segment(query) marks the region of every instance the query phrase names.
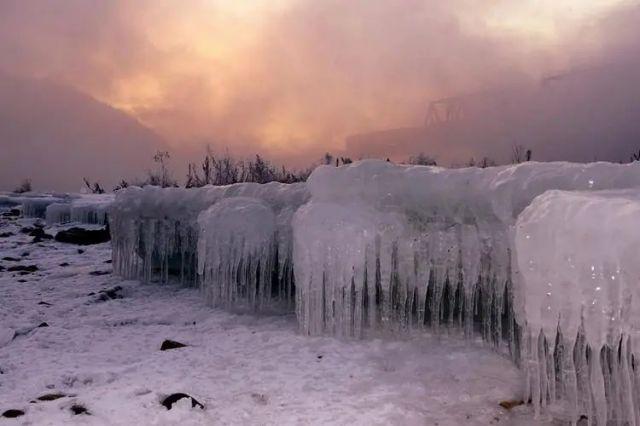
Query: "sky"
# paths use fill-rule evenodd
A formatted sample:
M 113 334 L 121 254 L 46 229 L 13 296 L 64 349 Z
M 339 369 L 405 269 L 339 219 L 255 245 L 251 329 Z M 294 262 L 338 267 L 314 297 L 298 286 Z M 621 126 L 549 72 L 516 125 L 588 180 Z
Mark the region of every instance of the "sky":
M 508 90 L 518 97 L 547 76 L 638 60 L 640 29 L 638 3 L 624 0 L 250 0 L 135 0 L 3 0 L 0 4 L 0 78 L 7 87 L 20 86 L 25 93 L 12 91 L 12 99 L 31 99 L 18 118 L 11 102 L 0 103 L 0 147 L 11 153 L 0 159 L 0 188 L 10 186 L 24 174 L 34 174 L 36 180 L 67 188 L 79 179 L 73 169 L 95 170 L 86 164 L 102 160 L 104 170 L 95 173 L 95 179 L 117 180 L 124 170 L 108 171 L 120 151 L 126 152 L 132 167 L 145 168 L 156 146 L 171 150 L 176 162 L 199 155 L 207 147 L 241 156 L 258 152 L 292 166 L 304 166 L 327 151 L 366 156 L 367 149 L 349 153 L 349 136 L 389 129 L 421 126 L 429 101 L 445 97 Z M 399 156 L 426 149 L 447 162 L 485 154 L 500 158 L 506 148 L 462 139 L 451 141 L 408 142 Z M 548 141 L 538 149 L 552 160 L 576 149 L 549 150 L 549 144 L 577 144 L 581 142 L 561 134 L 562 141 Z M 24 140 L 58 154 L 53 164 L 51 156 L 30 162 L 43 153 L 24 150 Z M 66 126 L 54 126 L 41 118 L 55 112 Z M 73 120 L 94 108 L 102 119 Z M 107 134 L 138 125 L 140 129 L 103 140 Z M 62 104 L 74 97 L 73 107 L 58 112 L 58 96 Z M 50 177 L 41 170 L 58 166 L 65 169 Z M 73 161 L 66 160 L 66 152 L 87 151 Z M 21 120 L 29 123 L 28 129 L 15 127 Z M 365 137 L 364 146 L 376 144 Z M 87 148 L 86 139 L 97 139 Z

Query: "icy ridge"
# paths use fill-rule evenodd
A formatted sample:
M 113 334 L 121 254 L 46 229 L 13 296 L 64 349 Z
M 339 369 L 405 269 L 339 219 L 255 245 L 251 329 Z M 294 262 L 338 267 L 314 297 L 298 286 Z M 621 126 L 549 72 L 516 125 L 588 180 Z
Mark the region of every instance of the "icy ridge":
M 636 363 L 639 356 L 640 310 L 640 264 L 637 259 L 640 237 L 633 229 L 640 223 L 640 190 L 583 192 L 549 191 L 536 198 L 517 220 L 515 243 L 524 315 L 522 320 L 525 325 L 524 351 L 528 381 L 527 389 L 538 413 L 543 408 L 562 412 L 571 420 L 583 415 L 600 425 L 614 423 L 631 425 L 640 424 L 640 374 Z
M 293 291 L 292 240 L 291 218 L 296 209 L 307 201 L 308 195 L 304 184 L 282 184 L 273 182 L 268 184 L 244 183 L 218 187 L 208 186 L 196 189 L 147 187 L 143 188 L 132 187 L 118 192 L 116 200 L 109 210 L 109 216 L 113 239 L 114 270 L 124 276 L 149 281 L 168 282 L 170 275 L 177 275 L 184 285 L 200 285 L 208 301 L 213 304 L 222 304 L 221 300 L 213 295 L 219 294 L 221 282 L 219 277 L 237 277 L 238 271 L 228 270 L 225 276 L 213 271 L 223 262 L 230 262 L 226 268 L 249 255 L 241 246 L 237 247 L 224 239 L 228 237 L 227 226 L 234 226 L 236 237 L 233 242 L 238 244 L 258 233 L 247 233 L 247 229 L 253 229 L 251 221 L 261 219 L 260 215 L 245 215 L 246 222 L 234 220 L 233 214 L 227 216 L 226 207 L 233 211 L 234 203 L 224 201 L 222 209 L 213 207 L 227 199 L 238 198 L 256 201 L 251 206 L 260 205 L 265 218 L 273 216 L 275 231 L 271 234 L 272 252 L 260 252 L 269 258 L 269 265 L 277 271 L 277 276 L 273 277 L 272 292 L 278 301 L 286 292 L 291 300 Z M 245 289 L 247 282 L 235 280 L 233 284 L 241 287 L 230 293 L 225 291 L 225 295 L 234 294 L 233 298 L 225 301 L 227 306 L 233 301 L 248 302 L 246 298 L 236 299 L 237 294 L 247 295 Z M 231 253 L 222 253 L 215 251 L 222 247 L 238 251 L 238 257 L 233 257 Z M 258 286 L 266 285 L 264 277 L 257 275 L 252 279 L 259 280 Z M 266 264 L 260 269 L 266 274 Z M 264 259 L 256 259 L 257 265 Z M 204 226 L 207 232 L 201 232 Z
M 208 302 L 217 306 L 258 310 L 283 301 L 290 306 L 293 295 L 301 333 L 357 337 L 380 331 L 398 332 L 412 329 L 461 330 L 467 337 L 478 333 L 498 347 L 505 346 L 528 374 L 527 390 L 538 409 L 549 408 L 574 421 L 581 414 L 598 423 L 621 418 L 630 424 L 638 424 L 640 377 L 636 374 L 634 337 L 640 310 L 627 303 L 636 281 L 619 279 L 626 284 L 600 302 L 619 313 L 604 321 L 602 316 L 585 315 L 585 301 L 593 295 L 581 284 L 585 277 L 561 271 L 560 256 L 543 241 L 550 238 L 559 247 L 585 248 L 584 256 L 593 256 L 605 247 L 609 255 L 594 263 L 598 277 L 615 276 L 631 264 L 634 244 L 619 242 L 638 219 L 635 215 L 636 193 L 640 187 L 640 164 L 610 164 L 532 163 L 483 169 L 474 168 L 450 170 L 434 167 L 393 165 L 387 162 L 368 160 L 341 167 L 317 167 L 306 184 L 244 184 L 196 189 L 130 188 L 119 193 L 108 211 L 113 234 L 114 269 L 122 275 L 165 283 L 173 273 L 186 283 L 199 284 Z M 547 304 L 546 274 L 566 278 L 569 289 Z M 605 226 L 591 239 L 580 239 L 588 228 L 616 222 L 624 225 Z M 541 268 L 524 271 L 522 262 L 531 257 Z M 529 239 L 539 242 L 530 249 Z
M 103 225 L 107 223 L 106 211 L 115 198 L 113 194 L 83 194 L 81 195 L 73 194 L 60 201 L 46 205 L 45 212 L 45 218 L 48 225 L 75 222 L 87 224 L 92 224 Z
M 509 341 L 512 351 L 519 346 L 512 341 L 518 337 L 513 315 L 521 315 L 522 306 L 512 304 L 515 288 L 512 281 L 511 262 L 513 227 L 518 214 L 538 195 L 549 189 L 592 189 L 640 187 L 640 166 L 603 163 L 580 164 L 564 163 L 534 163 L 488 168 L 447 169 L 421 166 L 400 166 L 376 160 L 368 160 L 342 167 L 321 166 L 313 172 L 307 184 L 312 200 L 297 212 L 294 221 L 294 260 L 297 291 L 297 308 L 301 331 L 306 334 L 324 333 L 360 336 L 364 329 L 421 327 L 459 324 L 469 335 L 476 326 L 487 339 L 499 344 L 501 340 Z

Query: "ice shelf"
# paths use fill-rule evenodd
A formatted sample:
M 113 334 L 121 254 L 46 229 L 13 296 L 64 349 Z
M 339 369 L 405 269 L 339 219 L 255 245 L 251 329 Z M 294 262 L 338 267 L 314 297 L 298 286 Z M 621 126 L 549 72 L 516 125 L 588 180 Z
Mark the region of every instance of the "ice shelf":
M 113 242 L 114 269 L 123 276 L 150 281 L 168 282 L 172 275 L 185 285 L 200 285 L 209 303 L 229 306 L 233 301 L 246 307 L 248 303 L 256 309 L 266 303 L 263 298 L 267 297 L 276 304 L 284 298 L 292 307 L 293 291 L 292 239 L 291 219 L 298 207 L 306 202 L 308 195 L 304 184 L 270 184 L 243 183 L 218 187 L 211 186 L 195 189 L 171 188 L 163 189 L 155 187 L 131 188 L 119 191 L 109 213 Z M 261 234 L 265 244 L 259 248 L 244 246 Z M 260 292 L 257 300 L 249 293 L 257 288 Z M 233 285 L 238 287 L 228 291 L 226 285 Z M 234 283 L 227 283 L 223 278 L 233 279 Z M 266 283 L 266 273 L 272 279 Z
M 602 425 L 611 424 L 638 424 L 640 420 L 640 376 L 637 366 L 640 325 L 640 264 L 637 258 L 640 245 L 640 233 L 633 231 L 640 221 L 640 190 L 583 192 L 549 191 L 535 199 L 517 219 L 515 244 L 519 274 L 518 297 L 524 311 L 521 321 L 525 328 L 523 346 L 528 381 L 527 390 L 538 411 L 543 407 L 561 413 L 571 420 L 584 415 Z
M 399 165 L 371 159 L 340 167 L 318 166 L 306 184 L 243 184 L 195 189 L 130 188 L 119 192 L 108 211 L 113 237 L 114 270 L 124 276 L 165 283 L 173 278 L 189 285 L 199 285 L 208 303 L 232 309 L 264 310 L 276 306 L 295 309 L 302 334 L 353 337 L 427 329 L 481 336 L 501 351 L 506 350 L 527 373 L 527 390 L 538 411 L 576 421 L 582 414 L 601 426 L 611 419 L 638 425 L 640 375 L 636 373 L 637 324 L 640 320 L 638 276 L 633 260 L 635 246 L 640 248 L 633 225 L 639 221 L 640 164 L 526 163 L 502 167 L 453 169 Z

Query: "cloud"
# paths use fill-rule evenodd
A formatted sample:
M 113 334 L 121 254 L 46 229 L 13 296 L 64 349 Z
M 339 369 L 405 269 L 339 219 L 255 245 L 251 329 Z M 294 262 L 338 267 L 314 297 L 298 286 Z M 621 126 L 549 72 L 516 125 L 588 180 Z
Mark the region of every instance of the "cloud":
M 0 190 L 12 190 L 23 178 L 31 178 L 36 190 L 67 190 L 76 191 L 83 186 L 82 177 L 98 181 L 109 190 L 121 179 L 140 178 L 151 165 L 151 156 L 155 151 L 164 147 L 163 139 L 127 115 L 95 100 L 69 87 L 46 80 L 18 78 L 0 74 L 0 127 L 1 143 L 0 166 Z
M 242 155 L 259 151 L 282 159 L 308 161 L 323 152 L 345 149 L 345 137 L 355 133 L 421 125 L 429 100 L 456 95 L 512 90 L 512 97 L 530 95 L 537 99 L 540 95 L 530 91 L 544 75 L 633 58 L 627 51 L 636 47 L 638 21 L 633 4 L 603 6 L 599 0 L 558 2 L 525 0 L 517 3 L 509 1 L 364 0 L 342 1 L 283 0 L 271 1 L 198 0 L 184 3 L 173 0 L 87 2 L 80 0 L 54 0 L 47 2 L 3 1 L 0 5 L 0 69 L 19 76 L 45 77 L 71 86 L 129 114 L 164 137 L 180 155 L 202 149 L 206 143 Z M 489 140 L 490 132 L 478 142 L 471 140 L 467 129 L 466 135 L 448 141 L 409 136 L 404 151 L 430 150 L 445 158 L 487 153 L 494 156 L 504 151 L 504 143 Z M 551 158 L 577 151 L 563 147 L 581 143 L 577 134 L 565 142 L 547 141 L 536 150 Z M 482 116 L 498 129 L 504 119 L 487 110 Z M 513 118 L 524 122 L 522 129 L 534 129 L 524 112 Z M 556 100 L 565 107 L 573 107 L 562 98 Z M 530 102 L 509 98 L 514 105 Z M 551 149 L 551 144 L 562 144 L 563 149 Z

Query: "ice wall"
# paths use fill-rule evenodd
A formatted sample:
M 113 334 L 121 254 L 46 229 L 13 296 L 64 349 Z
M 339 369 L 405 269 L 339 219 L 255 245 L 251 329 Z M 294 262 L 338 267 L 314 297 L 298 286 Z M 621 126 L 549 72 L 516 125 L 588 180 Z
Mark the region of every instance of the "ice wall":
M 173 275 L 186 285 L 200 285 L 208 301 L 213 304 L 231 305 L 236 303 L 259 308 L 267 291 L 277 302 L 286 295 L 291 300 L 293 289 L 292 241 L 291 219 L 296 209 L 307 201 L 308 195 L 304 184 L 289 184 L 272 183 L 261 185 L 253 182 L 217 187 L 210 186 L 196 189 L 147 187 L 143 188 L 128 188 L 117 193 L 116 200 L 109 209 L 109 219 L 112 235 L 114 270 L 124 276 L 150 281 L 167 282 Z M 270 240 L 270 252 L 265 246 L 254 252 L 244 245 L 258 235 Z M 274 275 L 268 286 L 263 275 L 267 273 L 267 264 Z M 250 294 L 251 289 L 258 289 L 260 296 L 254 300 Z M 222 277 L 233 279 L 231 283 L 223 282 Z M 222 247 L 237 251 L 223 252 Z M 228 284 L 238 288 L 227 289 Z M 273 227 L 269 220 L 273 216 Z M 257 231 L 264 224 L 264 230 Z M 265 258 L 255 258 L 259 254 Z M 249 276 L 239 276 L 246 272 Z M 237 198 L 241 200 L 226 201 Z
M 70 221 L 89 224 L 103 225 L 107 223 L 107 210 L 116 197 L 112 194 L 84 194 L 71 202 L 70 209 Z
M 106 211 L 114 199 L 114 194 L 70 194 L 57 202 L 46 205 L 45 212 L 45 216 L 46 220 L 49 225 L 58 224 L 62 224 L 70 222 L 76 222 L 86 224 L 104 225 L 107 221 L 106 216 Z
M 255 311 L 271 304 L 272 295 L 277 288 L 272 288 L 273 281 L 273 273 L 277 271 L 277 234 L 276 217 L 273 210 L 264 202 L 255 198 L 235 197 L 222 200 L 198 215 L 199 234 L 198 243 L 198 272 L 202 279 L 206 299 L 213 305 L 234 308 L 245 307 Z M 284 300 L 292 300 L 290 288 L 282 290 Z
M 294 219 L 294 260 L 297 291 L 297 311 L 301 329 L 304 334 L 326 333 L 359 337 L 365 330 L 419 328 L 457 325 L 470 335 L 475 328 L 487 339 L 497 344 L 507 340 L 513 353 L 519 348 L 517 323 L 513 320 L 522 310 L 522 306 L 512 304 L 514 290 L 511 269 L 513 229 L 518 214 L 538 195 L 549 189 L 579 189 L 626 188 L 640 185 L 640 166 L 603 163 L 581 164 L 559 163 L 526 163 L 521 165 L 487 168 L 446 169 L 420 166 L 399 166 L 386 162 L 369 160 L 342 167 L 318 167 L 307 183 L 312 200 L 298 211 Z
M 22 207 L 22 216 L 29 218 L 40 218 L 45 219 L 47 207 L 52 204 L 64 204 L 69 202 L 69 196 L 65 194 L 55 196 L 44 194 L 42 195 L 24 195 L 13 197 L 13 199 L 19 202 Z
M 419 166 L 402 166 L 380 161 L 362 161 L 344 167 L 317 167 L 306 184 L 242 184 L 194 189 L 144 187 L 119 191 L 108 211 L 112 234 L 114 270 L 125 276 L 164 283 L 176 276 L 185 284 L 200 285 L 208 303 L 229 308 L 267 309 L 290 305 L 293 296 L 301 333 L 357 337 L 376 332 L 402 332 L 413 329 L 459 330 L 469 337 L 478 333 L 499 348 L 504 345 L 527 372 L 527 388 L 538 411 L 552 412 L 575 422 L 581 414 L 600 426 L 618 420 L 624 424 L 639 424 L 640 378 L 636 364 L 639 314 L 637 284 L 640 274 L 633 261 L 638 246 L 633 230 L 640 217 L 640 164 L 532 163 L 490 168 L 447 169 Z
M 574 192 L 550 191 L 536 198 L 518 218 L 515 239 L 522 301 L 526 328 L 524 344 L 529 392 L 538 412 L 542 406 L 574 420 L 583 414 L 599 425 L 618 424 L 632 425 L 640 424 L 640 372 L 638 368 L 640 321 L 640 263 L 638 257 L 640 234 L 634 231 L 640 222 L 640 189 L 620 191 Z
M 67 223 L 71 221 L 71 203 L 52 203 L 47 205 L 45 211 L 45 218 L 48 225 L 58 224 L 62 224 Z

